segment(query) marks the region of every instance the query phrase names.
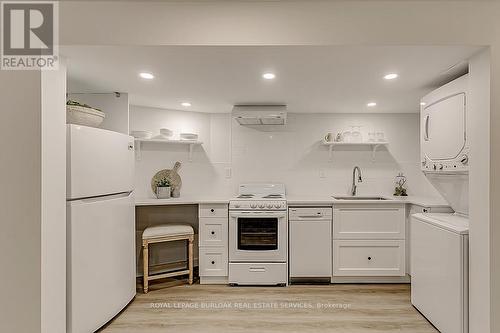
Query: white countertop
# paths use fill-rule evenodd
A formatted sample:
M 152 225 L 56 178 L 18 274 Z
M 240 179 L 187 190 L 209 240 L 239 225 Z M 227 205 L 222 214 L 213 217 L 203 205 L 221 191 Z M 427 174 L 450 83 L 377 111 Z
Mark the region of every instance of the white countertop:
M 135 206 L 144 206 L 167 205 L 174 205 L 197 204 L 228 204 L 230 199 L 226 197 L 208 197 L 202 196 L 198 197 L 190 196 L 182 196 L 178 198 L 163 199 L 151 198 L 135 198 Z
M 340 203 L 348 204 L 357 203 L 405 203 L 418 205 L 426 207 L 449 207 L 449 204 L 440 198 L 418 196 L 396 197 L 388 195 L 369 195 L 371 196 L 380 196 L 389 200 L 365 200 L 361 201 L 357 200 L 336 200 L 330 195 L 287 195 L 287 201 L 288 205 L 326 205 L 328 206 Z M 182 196 L 178 198 L 163 199 L 149 198 L 136 198 L 135 202 L 136 206 L 176 205 L 195 204 L 228 204 L 231 198 L 226 197 L 206 196 L 194 197 L 196 196 Z M 346 196 L 344 195 L 335 195 L 338 196 Z

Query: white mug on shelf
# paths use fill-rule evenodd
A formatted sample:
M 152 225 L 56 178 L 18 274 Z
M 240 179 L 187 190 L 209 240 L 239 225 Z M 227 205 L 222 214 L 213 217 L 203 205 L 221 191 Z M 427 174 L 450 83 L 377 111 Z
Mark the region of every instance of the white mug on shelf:
M 343 141 L 348 143 L 351 142 L 351 138 L 352 132 L 350 130 L 346 130 L 342 133 Z

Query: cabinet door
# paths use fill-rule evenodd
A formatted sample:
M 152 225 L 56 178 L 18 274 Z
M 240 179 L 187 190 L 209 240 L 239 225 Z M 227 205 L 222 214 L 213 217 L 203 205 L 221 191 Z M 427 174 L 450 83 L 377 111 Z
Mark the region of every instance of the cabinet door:
M 290 244 L 289 248 L 290 270 L 290 277 L 331 277 L 331 221 L 290 221 Z
M 374 206 L 347 205 L 334 207 L 334 224 L 333 231 L 334 239 L 405 239 L 405 213 L 403 205 L 390 205 L 386 206 L 376 205 Z
M 333 276 L 405 276 L 405 244 L 404 240 L 333 240 L 333 251 L 334 255 L 333 266 Z
M 228 276 L 228 252 L 227 248 L 207 247 L 205 248 L 199 248 L 199 276 Z
M 220 247 L 223 246 L 227 246 L 228 240 L 228 218 L 200 218 L 199 223 L 199 243 L 200 247 L 205 246 L 216 246 Z

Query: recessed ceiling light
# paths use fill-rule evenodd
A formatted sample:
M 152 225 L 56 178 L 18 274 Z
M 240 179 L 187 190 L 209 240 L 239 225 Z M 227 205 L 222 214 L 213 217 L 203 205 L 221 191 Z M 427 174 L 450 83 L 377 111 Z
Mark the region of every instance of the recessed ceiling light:
M 181 105 L 185 107 L 190 107 L 191 105 L 191 103 L 189 102 L 182 102 Z
M 425 106 L 427 104 L 424 102 L 420 102 L 421 107 L 422 106 Z
M 263 78 L 267 80 L 271 80 L 275 78 L 277 76 L 273 73 L 267 72 L 269 73 L 264 73 L 262 76 Z
M 147 72 L 142 72 L 138 74 L 140 75 L 139 76 L 144 79 L 153 79 L 154 77 L 155 76 L 151 73 Z
M 371 102 L 367 103 L 368 108 L 369 107 L 373 107 L 377 105 L 377 103 L 375 102 Z
M 398 76 L 398 74 L 394 73 L 389 73 L 391 74 L 386 74 L 384 77 L 384 79 L 389 80 L 396 79 Z

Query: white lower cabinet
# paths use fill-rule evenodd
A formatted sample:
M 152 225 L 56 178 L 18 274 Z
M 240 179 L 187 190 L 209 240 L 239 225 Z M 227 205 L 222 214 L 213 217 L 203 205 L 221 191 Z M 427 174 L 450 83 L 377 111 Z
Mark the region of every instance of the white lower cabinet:
M 199 276 L 219 276 L 224 277 L 228 275 L 228 254 L 227 247 L 200 247 L 199 252 Z
M 199 275 L 201 284 L 214 284 L 227 283 L 228 275 L 228 204 L 199 204 Z
M 353 278 L 353 282 L 371 282 L 378 281 L 383 282 L 386 278 L 388 283 L 398 279 L 405 278 L 406 274 L 405 240 L 406 236 L 405 227 L 406 222 L 405 209 L 405 204 L 393 203 L 378 203 L 374 204 L 356 203 L 354 204 L 340 204 L 334 205 L 333 224 L 333 264 L 332 281 L 346 281 L 345 278 Z
M 337 276 L 405 276 L 405 240 L 334 240 L 333 245 L 333 249 L 334 257 L 333 261 L 334 265 L 334 270 L 333 274 Z

